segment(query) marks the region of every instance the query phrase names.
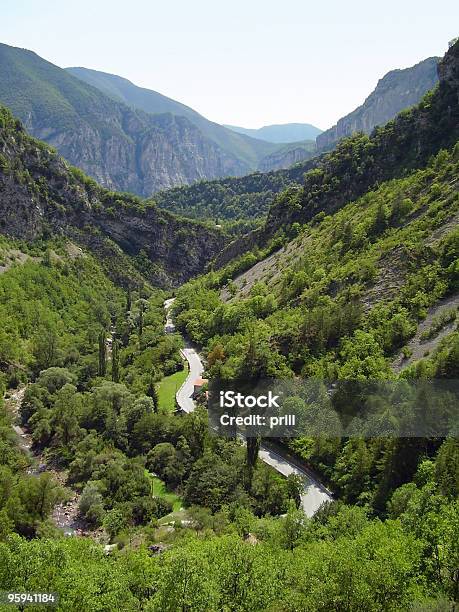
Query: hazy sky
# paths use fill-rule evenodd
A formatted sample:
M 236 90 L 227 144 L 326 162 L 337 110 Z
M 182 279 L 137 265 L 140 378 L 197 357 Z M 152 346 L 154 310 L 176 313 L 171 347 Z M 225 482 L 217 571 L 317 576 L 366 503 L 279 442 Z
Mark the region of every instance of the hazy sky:
M 84 66 L 121 75 L 142 86 L 153 89 L 191 106 L 211 120 L 255 128 L 269 123 L 308 122 L 324 129 L 362 102 L 385 73 L 394 68 L 409 66 L 429 56 L 444 54 L 448 41 L 459 34 L 459 2 L 452 0 L 347 0 L 233 0 L 225 2 L 214 0 L 77 0 L 0 0 L 0 42 L 30 49 L 59 66 Z

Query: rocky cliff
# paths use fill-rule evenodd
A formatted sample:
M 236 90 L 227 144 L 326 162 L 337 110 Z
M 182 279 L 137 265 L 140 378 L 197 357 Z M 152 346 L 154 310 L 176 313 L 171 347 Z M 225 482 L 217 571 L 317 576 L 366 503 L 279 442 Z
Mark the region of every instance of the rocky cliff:
M 260 161 L 258 169 L 263 172 L 288 168 L 296 163 L 305 161 L 317 154 L 316 149 L 315 141 L 307 141 L 305 142 L 299 142 L 284 146 L 277 151 L 267 156 Z
M 246 167 L 254 170 L 261 159 L 278 148 L 278 146 L 260 134 L 239 134 L 226 127 L 210 121 L 194 110 L 153 90 L 140 87 L 125 78 L 112 74 L 81 67 L 66 68 L 66 71 L 110 97 L 127 105 L 132 108 L 151 114 L 171 113 L 173 115 L 187 118 L 208 139 L 220 147 L 231 159 L 235 158 Z M 298 141 L 316 137 L 316 132 L 311 136 L 303 136 L 294 139 Z M 290 140 L 279 140 L 279 142 L 290 142 Z M 237 171 L 229 174 L 237 175 Z
M 129 276 L 135 276 L 135 268 L 140 269 L 153 284 L 160 286 L 176 285 L 199 273 L 221 248 L 224 242 L 222 234 L 199 223 L 181 219 L 135 197 L 106 190 L 67 163 L 45 144 L 29 136 L 18 121 L 4 108 L 0 106 L 0 233 L 30 241 L 55 235 L 67 237 L 92 250 L 104 261 L 109 272 L 123 282 L 129 282 Z
M 442 148 L 451 148 L 459 138 L 459 41 L 448 50 L 438 65 L 439 84 L 418 105 L 400 113 L 383 127 L 375 128 L 370 137 L 358 134 L 353 138 L 343 140 L 335 151 L 318 159 L 314 170 L 306 174 L 300 208 L 292 213 L 291 220 L 303 222 L 310 219 L 317 213 L 323 211 L 328 214 L 346 203 L 355 199 L 380 182 L 400 177 L 414 169 L 424 167 L 432 156 Z M 287 220 L 282 211 L 283 202 L 272 208 L 268 225 L 280 226 Z
M 363 132 L 369 135 L 374 127 L 383 125 L 393 118 L 401 111 L 418 103 L 424 94 L 435 86 L 438 80 L 437 73 L 437 64 L 440 58 L 432 57 L 406 69 L 392 70 L 380 79 L 375 89 L 367 98 L 362 105 L 349 114 L 339 120 L 336 125 L 316 137 L 317 148 L 322 151 L 331 149 L 339 140 L 356 132 Z
M 370 137 L 360 134 L 344 139 L 334 151 L 311 160 L 302 167 L 305 172 L 301 192 L 293 197 L 283 193 L 275 199 L 269 211 L 266 223 L 252 235 L 238 239 L 219 254 L 218 265 L 223 265 L 231 259 L 236 251 L 240 254 L 247 250 L 244 245 L 264 247 L 279 231 L 284 232 L 294 223 L 304 224 L 310 221 L 318 214 L 331 214 L 343 206 L 359 197 L 382 182 L 403 176 L 415 169 L 425 167 L 431 157 L 443 148 L 451 148 L 459 138 L 459 42 L 455 42 L 438 65 L 439 84 L 419 105 L 403 112 L 383 127 L 376 128 Z
M 285 146 L 265 156 L 258 164 L 258 170 L 267 171 L 287 168 L 294 164 L 305 161 L 320 153 L 331 149 L 343 138 L 357 132 L 371 133 L 375 126 L 383 125 L 393 118 L 402 110 L 417 104 L 426 92 L 433 88 L 438 81 L 437 70 L 437 65 L 439 58 L 429 58 L 410 68 L 402 70 L 394 70 L 385 75 L 378 83 L 376 88 L 365 101 L 364 104 L 345 117 L 339 120 L 337 124 L 325 132 L 318 134 L 315 142 L 295 143 Z
M 155 115 L 134 109 L 112 98 L 31 52 L 0 44 L 0 101 L 22 120 L 27 130 L 34 136 L 53 146 L 71 163 L 79 167 L 105 187 L 147 196 L 159 190 L 176 185 L 188 184 L 201 179 L 232 175 L 240 176 L 251 170 L 247 163 L 223 149 L 187 118 L 168 113 Z

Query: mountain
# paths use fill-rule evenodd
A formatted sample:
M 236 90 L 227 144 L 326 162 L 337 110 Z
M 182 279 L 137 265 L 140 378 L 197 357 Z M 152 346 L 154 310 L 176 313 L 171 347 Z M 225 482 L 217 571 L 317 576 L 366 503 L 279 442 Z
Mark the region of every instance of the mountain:
M 452 489 L 438 475 L 420 480 L 421 473 L 438 474 L 447 443 L 445 433 L 435 436 L 432 428 L 443 420 L 443 407 L 454 412 L 458 405 L 457 390 L 450 396 L 459 368 L 459 151 L 459 42 L 451 47 L 439 65 L 439 86 L 427 94 L 418 106 L 404 112 L 369 136 L 360 134 L 343 140 L 333 152 L 322 156 L 305 176 L 303 186 L 282 192 L 272 204 L 265 227 L 232 244 L 223 267 L 213 266 L 209 273 L 186 284 L 177 291 L 174 311 L 178 328 L 203 350 L 207 365 L 205 376 L 223 389 L 226 381 L 244 381 L 244 394 L 260 388 L 262 380 L 264 394 L 273 380 L 294 380 L 291 397 L 281 396 L 284 407 L 308 418 L 308 430 L 278 441 L 276 449 L 287 450 L 318 473 L 335 493 L 338 504 L 351 504 L 384 519 L 405 519 L 416 499 L 455 508 L 459 519 L 457 479 Z M 424 506 L 411 526 L 416 530 L 428 530 Z M 305 610 L 334 609 L 321 603 L 298 607 Z M 428 428 L 418 429 L 431 405 Z M 349 437 L 340 428 L 353 422 Z M 451 464 L 451 474 L 456 473 L 457 461 Z M 364 417 L 371 409 L 371 420 Z M 379 384 L 385 393 L 376 392 Z
M 174 189 L 156 194 L 157 201 L 160 206 L 186 215 L 199 217 L 202 210 L 204 215 L 210 211 L 221 219 L 234 220 L 251 220 L 259 218 L 266 214 L 278 193 L 287 188 L 302 183 L 303 175 L 320 164 L 323 154 L 316 143 L 316 150 L 312 142 L 294 143 L 284 146 L 260 162 L 260 169 L 268 173 L 262 175 L 258 173 L 235 178 L 202 182 L 196 185 Z M 434 87 L 438 80 L 438 75 L 422 79 L 426 72 L 437 71 L 438 61 L 434 57 L 411 69 L 389 73 L 380 83 L 394 83 L 394 77 L 400 87 L 403 80 L 399 73 L 404 73 L 405 84 L 412 83 L 410 91 L 419 101 L 421 90 L 425 93 L 425 87 L 431 82 Z M 333 131 L 329 130 L 318 136 L 316 142 L 321 142 L 321 138 L 328 138 Z M 369 98 L 373 106 L 377 105 L 375 91 Z M 327 144 L 331 149 L 338 143 L 334 140 Z M 419 78 L 422 82 L 421 88 L 416 85 Z M 400 91 L 396 94 L 393 87 L 391 95 L 399 95 Z M 247 227 L 243 223 L 240 227 Z M 387 91 L 386 84 L 383 88 Z M 381 98 L 379 104 L 383 104 Z M 344 157 L 339 155 L 340 160 Z
M 190 183 L 200 179 L 246 174 L 251 168 L 245 161 L 225 151 L 185 117 L 169 113 L 153 115 L 137 110 L 117 101 L 58 67 L 44 60 L 35 53 L 1 44 L 0 49 L 0 102 L 9 107 L 22 121 L 31 134 L 53 146 L 67 159 L 108 188 L 148 195 L 173 185 Z M 261 143 L 260 156 L 268 153 L 274 145 Z M 236 135 L 235 139 L 245 143 L 251 139 Z
M 256 173 L 245 176 L 219 180 L 203 181 L 196 185 L 186 186 L 158 193 L 155 197 L 160 207 L 192 217 L 211 216 L 230 222 L 237 231 L 245 230 L 265 215 L 278 194 L 285 189 L 302 183 L 303 175 L 316 166 L 324 149 L 333 148 L 339 140 L 336 127 L 317 136 L 315 148 L 313 142 L 293 143 L 282 146 L 259 162 L 258 167 L 264 174 Z M 362 114 L 369 121 L 370 114 L 369 109 L 382 111 L 385 107 L 384 124 L 407 106 L 418 103 L 429 87 L 434 87 L 438 81 L 437 68 L 438 62 L 437 58 L 430 58 L 412 68 L 392 71 L 382 79 L 376 90 L 368 97 L 369 105 L 366 113 L 362 110 Z M 374 126 L 371 122 L 366 124 L 368 128 L 360 130 L 371 132 Z M 353 112 L 358 113 L 363 106 Z M 353 132 L 353 128 L 348 128 L 348 132 Z M 391 112 L 387 110 L 392 103 Z
M 310 124 L 298 123 L 290 123 L 286 124 L 279 124 L 269 125 L 256 129 L 246 128 L 229 125 L 224 126 L 235 132 L 274 143 L 290 143 L 307 140 L 315 140 L 318 135 L 322 133 L 322 130 Z
M 192 185 L 172 188 L 154 194 L 154 200 L 159 207 L 181 215 L 197 219 L 204 218 L 216 219 L 228 226 L 236 233 L 244 232 L 258 224 L 267 213 L 277 194 L 289 188 L 298 188 L 302 181 L 304 172 L 312 167 L 312 161 L 297 164 L 287 169 L 267 172 L 257 172 L 241 177 L 230 177 L 209 181 L 201 181 Z
M 61 610 L 175 610 L 390 611 L 453 611 L 458 594 L 459 462 L 457 427 L 459 348 L 459 41 L 439 64 L 440 84 L 415 107 L 372 133 L 343 139 L 332 153 L 287 170 L 230 180 L 205 184 L 204 204 L 229 195 L 234 204 L 239 192 L 271 189 L 296 180 L 276 197 L 264 228 L 244 238 L 254 246 L 247 254 L 239 247 L 223 268 L 210 267 L 225 238 L 216 229 L 173 216 L 141 198 L 104 189 L 27 132 L 9 110 L 0 106 L 0 400 L 1 460 L 0 528 L 1 588 L 31 592 L 46 579 L 46 592 L 39 597 Z M 240 439 L 233 428 L 215 431 L 210 420 L 219 378 L 250 406 L 248 391 L 272 395 L 275 419 L 284 414 L 299 416 L 290 436 Z M 184 343 L 191 367 L 202 352 L 211 393 L 201 392 L 190 415 L 174 411 L 176 390 L 189 374 L 182 361 Z M 305 518 L 304 491 L 316 498 L 326 485 L 331 493 L 312 517 Z M 178 285 L 173 301 L 151 284 Z M 307 478 L 277 474 L 269 465 L 286 474 L 294 468 Z
M 409 68 L 392 70 L 379 80 L 375 89 L 366 99 L 362 105 L 338 121 L 336 125 L 322 133 L 315 139 L 319 150 L 329 150 L 342 138 L 360 131 L 370 134 L 374 127 L 382 125 L 393 118 L 401 111 L 418 103 L 424 94 L 435 86 L 438 80 L 437 73 L 437 65 L 440 58 L 436 57 L 431 57 Z
M 361 197 L 333 211 L 333 200 L 312 222 L 287 228 L 271 245 L 255 248 L 241 257 L 240 250 L 227 265 L 179 288 L 174 306 L 178 328 L 202 348 L 207 361 L 206 377 L 214 381 L 254 380 L 252 389 L 269 388 L 270 381 L 295 377 L 293 397 L 283 397 L 284 406 L 311 419 L 307 432 L 277 442 L 281 454 L 287 450 L 318 473 L 335 494 L 340 503 L 365 506 L 376 515 L 393 518 L 390 502 L 398 488 L 416 479 L 417 468 L 427 459 L 434 462 L 445 438 L 419 433 L 415 440 L 408 434 L 382 436 L 395 408 L 403 416 L 405 433 L 408 422 L 414 431 L 432 432 L 432 423 L 439 423 L 446 402 L 458 408 L 458 391 L 442 405 L 441 393 L 435 397 L 432 379 L 456 379 L 459 366 L 458 300 L 459 296 L 459 141 L 455 145 L 439 151 L 423 167 L 364 191 Z M 350 437 L 334 438 L 340 424 L 357 415 Z M 338 389 L 331 402 L 336 420 L 327 421 L 330 388 Z M 395 379 L 394 360 L 405 364 L 401 382 Z M 420 429 L 430 404 L 434 410 L 428 429 Z M 302 199 L 287 193 L 285 198 L 293 209 Z M 330 176 L 341 183 L 345 167 Z M 448 382 L 435 380 L 439 388 L 450 389 Z M 415 351 L 421 360 L 414 364 L 409 361 Z M 370 420 L 364 415 L 378 407 Z M 355 469 L 357 457 L 366 457 Z M 377 383 L 385 393 L 378 396 Z M 320 610 L 320 606 L 300 608 Z M 398 492 L 403 496 L 409 487 Z
M 92 251 L 99 258 L 116 281 L 128 284 L 137 266 L 152 284 L 159 286 L 177 285 L 202 270 L 206 262 L 213 258 L 223 245 L 224 239 L 220 232 L 193 221 L 178 218 L 135 196 L 108 191 L 86 176 L 79 169 L 71 167 L 48 146 L 28 135 L 18 120 L 4 107 L 0 107 L 0 232 L 10 237 L 33 241 L 52 236 L 63 236 Z
M 455 144 L 459 136 L 459 110 L 458 106 L 459 74 L 459 44 L 455 43 L 438 65 L 439 86 L 427 93 L 417 106 L 403 112 L 383 127 L 379 127 L 369 136 L 360 133 L 342 140 L 333 152 L 314 158 L 299 166 L 303 171 L 301 190 L 292 197 L 282 194 L 274 199 L 265 224 L 250 235 L 241 238 L 228 246 L 219 257 L 220 264 L 224 264 L 234 257 L 236 253 L 240 254 L 256 246 L 263 247 L 280 232 L 284 232 L 295 223 L 302 225 L 309 222 L 317 215 L 331 214 L 347 203 L 353 201 L 382 182 L 397 178 L 417 168 L 422 167 L 442 148 L 448 148 Z
M 258 169 L 263 172 L 280 169 L 285 169 L 299 162 L 305 161 L 317 155 L 317 150 L 315 141 L 309 140 L 302 142 L 292 142 L 281 147 L 276 151 L 266 156 L 259 162 Z
M 192 109 L 155 91 L 140 87 L 120 76 L 81 67 L 68 67 L 67 72 L 98 89 L 115 100 L 120 101 L 131 107 L 151 114 L 166 113 L 185 117 L 199 129 L 205 137 L 218 145 L 228 155 L 236 159 L 246 168 L 246 172 L 257 169 L 258 161 L 278 148 L 272 144 L 259 139 L 255 134 L 253 138 L 239 134 L 207 119 Z M 241 174 L 241 172 L 234 172 L 231 174 Z

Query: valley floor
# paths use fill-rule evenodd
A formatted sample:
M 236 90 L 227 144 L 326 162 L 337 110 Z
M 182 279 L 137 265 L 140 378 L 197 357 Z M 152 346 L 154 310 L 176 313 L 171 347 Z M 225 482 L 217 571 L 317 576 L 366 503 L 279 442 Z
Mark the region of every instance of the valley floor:
M 273 468 L 282 475 L 287 477 L 292 474 L 300 476 L 304 481 L 304 490 L 301 496 L 301 504 L 306 516 L 311 517 L 316 513 L 323 503 L 330 502 L 333 498 L 331 492 L 319 481 L 317 477 L 303 467 L 297 462 L 287 459 L 280 450 L 274 450 L 267 444 L 261 444 L 258 457 L 266 464 Z M 176 403 L 183 412 L 192 412 L 195 408 L 195 403 L 193 398 L 194 382 L 203 375 L 204 365 L 200 356 L 196 349 L 190 342 L 185 340 L 186 344 L 182 354 L 189 364 L 189 373 L 183 384 L 176 394 Z M 166 332 L 174 332 L 175 328 L 170 310 L 174 299 L 165 300 L 166 318 Z

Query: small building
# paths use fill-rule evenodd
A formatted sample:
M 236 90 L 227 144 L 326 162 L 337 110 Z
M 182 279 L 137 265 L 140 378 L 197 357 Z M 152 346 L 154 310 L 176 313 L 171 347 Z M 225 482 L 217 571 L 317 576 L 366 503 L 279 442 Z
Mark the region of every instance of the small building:
M 195 398 L 199 395 L 203 388 L 208 383 L 208 379 L 198 378 L 193 383 L 194 388 L 193 392 L 192 397 Z

